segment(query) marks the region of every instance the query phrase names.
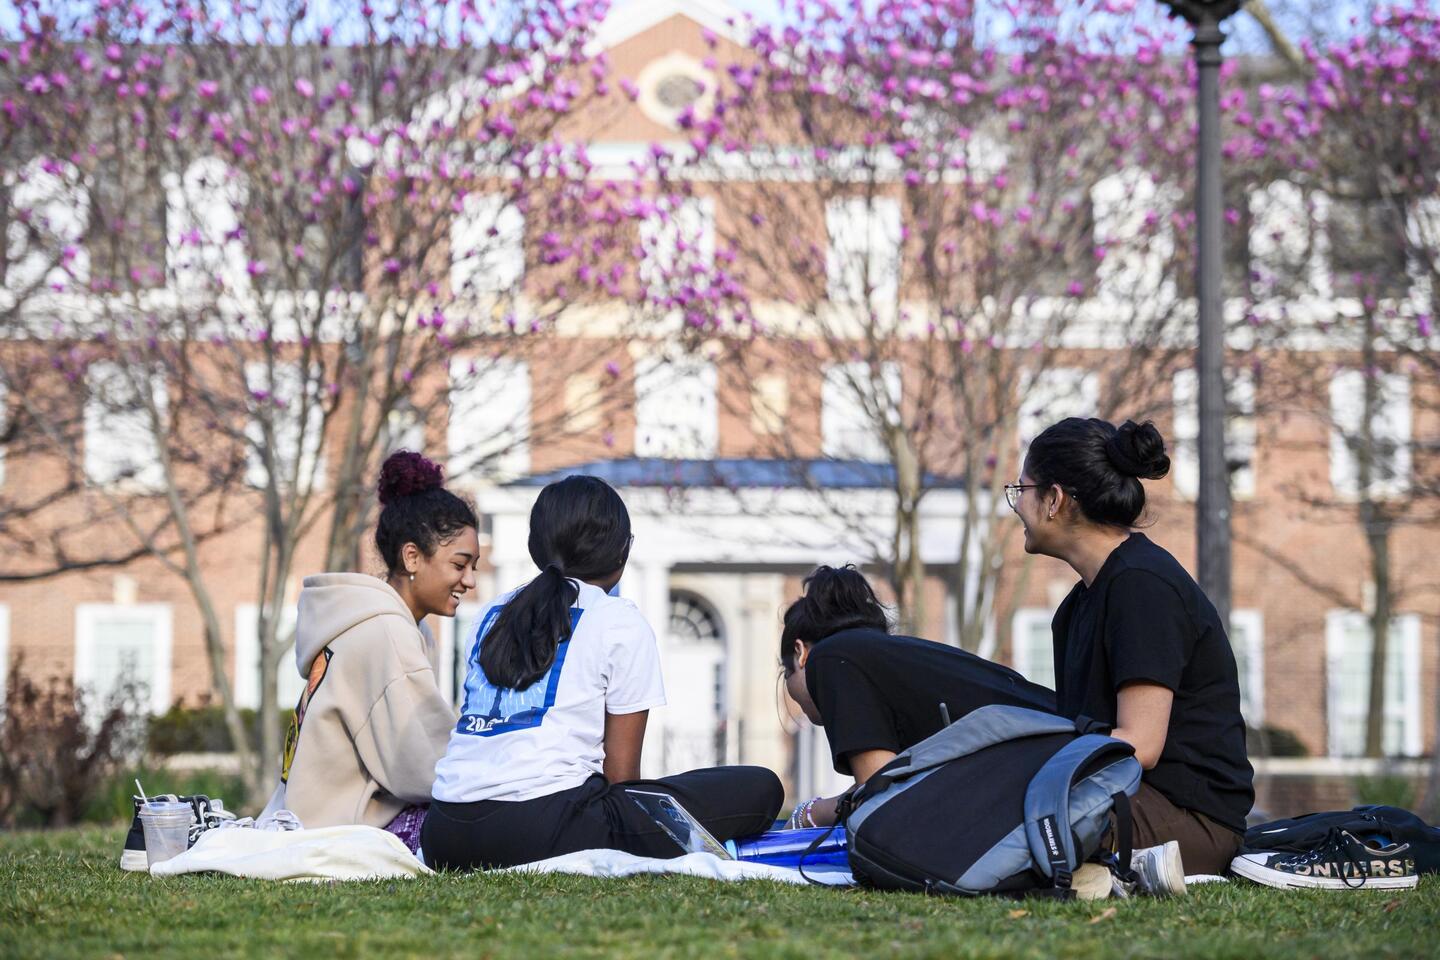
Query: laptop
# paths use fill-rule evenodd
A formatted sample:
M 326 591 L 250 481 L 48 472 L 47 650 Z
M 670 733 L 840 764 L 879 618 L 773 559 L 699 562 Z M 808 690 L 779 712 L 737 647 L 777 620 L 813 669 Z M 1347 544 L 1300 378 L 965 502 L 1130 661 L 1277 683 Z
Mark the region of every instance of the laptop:
M 673 797 L 664 793 L 626 788 L 626 792 L 664 832 L 674 840 L 685 853 L 705 852 L 724 860 L 736 859 L 724 844 L 719 841 L 688 811 Z

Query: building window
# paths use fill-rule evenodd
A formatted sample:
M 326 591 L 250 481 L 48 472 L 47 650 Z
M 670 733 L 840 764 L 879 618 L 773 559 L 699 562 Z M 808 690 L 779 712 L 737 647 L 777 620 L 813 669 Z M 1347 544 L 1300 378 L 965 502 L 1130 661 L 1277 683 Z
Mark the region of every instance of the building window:
M 459 358 L 451 361 L 449 372 L 449 418 L 447 426 L 448 476 L 458 482 L 472 484 L 483 477 L 506 479 L 525 475 L 530 471 L 531 383 L 528 363 L 517 360 L 482 358 L 475 361 Z
M 525 222 L 523 213 L 503 196 L 494 194 L 466 194 L 463 200 L 462 209 L 451 224 L 450 237 L 451 262 L 450 275 L 452 295 L 460 297 L 469 295 L 510 291 L 520 283 L 525 271 Z
M 1090 192 L 1095 228 L 1095 244 L 1107 251 L 1097 270 L 1100 294 L 1114 299 L 1159 293 L 1171 285 L 1166 267 L 1175 254 L 1174 240 L 1170 228 L 1170 213 L 1180 202 L 1179 190 L 1172 184 L 1157 184 L 1145 171 L 1131 168 L 1117 172 L 1095 183 Z
M 67 288 L 73 284 L 86 285 L 90 278 L 90 255 L 83 243 L 90 221 L 90 197 L 86 180 L 77 168 L 70 163 L 36 159 L 27 164 L 19 174 L 7 174 L 4 181 L 10 208 L 1 219 L 6 225 L 4 260 L 0 265 L 7 289 L 20 295 L 41 287 Z
M 1249 370 L 1227 371 L 1225 383 L 1227 411 L 1226 434 L 1226 462 L 1232 494 L 1237 498 L 1252 498 L 1255 493 L 1255 477 L 1256 435 L 1254 378 Z M 1198 397 L 1198 378 L 1194 368 L 1177 371 L 1173 379 L 1172 473 L 1177 494 L 1191 500 L 1198 496 L 1199 476 L 1198 436 L 1199 432 Z
M 298 363 L 268 363 L 257 361 L 246 364 L 245 373 L 252 414 L 246 426 L 247 450 L 246 481 L 253 487 L 264 489 L 269 485 L 271 468 L 276 471 L 276 486 L 281 488 L 318 489 L 323 487 L 325 467 L 323 453 L 325 413 L 321 396 L 318 367 L 306 377 Z
M 1343 370 L 1334 375 L 1330 384 L 1331 423 L 1330 456 L 1331 481 L 1336 493 L 1343 497 L 1356 498 L 1360 496 L 1361 457 L 1368 457 L 1370 466 L 1369 498 L 1380 499 L 1402 496 L 1409 488 L 1411 467 L 1411 423 L 1410 380 L 1405 374 L 1385 373 L 1377 375 L 1377 398 L 1369 431 L 1363 431 L 1365 376 L 1360 370 Z
M 715 101 L 718 85 L 715 77 L 701 62 L 683 53 L 676 51 L 651 61 L 638 73 L 636 85 L 638 90 L 637 105 L 644 114 L 655 122 L 678 131 L 681 118 L 687 110 L 697 121 L 708 117 Z
M 1094 417 L 1098 410 L 1099 382 L 1097 374 L 1076 368 L 1056 367 L 1028 373 L 1022 377 L 1019 393 L 1018 437 L 1022 456 L 1035 436 L 1052 424 L 1069 417 Z
M 1322 228 L 1328 211 L 1328 200 L 1323 194 L 1307 192 L 1291 181 L 1272 181 L 1249 196 L 1248 210 L 1250 219 L 1249 248 L 1251 265 L 1259 284 L 1258 291 L 1273 296 L 1283 296 L 1299 291 L 1307 291 L 1319 296 L 1330 296 L 1329 266 L 1323 253 L 1327 243 Z
M 1240 693 L 1242 715 L 1250 727 L 1259 728 L 1264 722 L 1264 645 L 1263 612 L 1252 609 L 1238 609 L 1231 612 L 1229 639 L 1236 662 Z
M 1328 693 L 1328 746 L 1332 756 L 1358 756 L 1364 753 L 1370 681 L 1371 634 L 1369 618 L 1357 611 L 1331 611 L 1326 618 Z M 1422 745 L 1420 689 L 1420 617 L 1411 614 L 1397 616 L 1391 619 L 1386 655 L 1382 745 L 1384 755 L 1419 755 Z
M 636 362 L 636 428 L 635 451 L 637 456 L 673 459 L 712 459 L 716 454 L 718 439 L 717 371 L 714 363 L 694 357 L 648 358 Z
M 662 198 L 657 211 L 640 223 L 640 239 L 644 256 L 640 266 L 641 278 L 653 298 L 661 298 L 672 288 L 688 285 L 702 285 L 706 282 L 715 257 L 715 201 L 710 197 L 693 198 Z
M 171 173 L 162 178 L 166 191 L 166 247 L 168 271 L 177 289 L 183 292 L 202 292 L 218 285 L 229 290 L 241 290 L 249 287 L 246 250 L 241 239 L 241 214 L 245 211 L 249 193 L 244 175 L 230 168 L 219 157 L 206 157 L 193 162 L 181 173 Z
M 871 366 L 863 362 L 830 365 L 825 369 L 821 400 L 822 451 L 825 456 L 837 459 L 888 462 L 890 458 L 889 446 L 882 429 L 885 424 L 899 424 L 901 415 L 902 381 L 900 368 L 896 362 L 885 362 L 880 365 L 878 381 Z
M 852 197 L 831 200 L 826 205 L 827 253 L 827 296 L 831 302 L 843 304 L 893 304 L 898 300 L 901 265 L 902 215 L 897 199 L 883 197 Z
M 1365 296 L 1398 297 L 1407 295 L 1409 281 L 1407 274 L 1405 223 L 1395 205 L 1383 198 L 1353 199 L 1331 195 L 1326 224 L 1334 291 L 1338 296 L 1357 297 Z
M 236 606 L 235 618 L 234 674 L 233 693 L 238 707 L 258 710 L 260 704 L 260 666 L 259 605 L 252 603 L 243 603 Z M 290 606 L 282 611 L 277 637 L 281 650 L 276 666 L 276 706 L 282 710 L 290 709 L 297 704 L 306 682 L 300 675 L 295 657 L 295 631 L 298 612 L 296 607 Z
M 159 444 L 162 431 L 157 429 L 151 414 L 163 423 L 168 414 L 167 384 L 162 374 L 152 374 L 146 384 L 143 372 L 111 362 L 95 362 L 87 371 L 87 395 L 84 408 L 84 472 L 89 483 L 102 486 L 118 486 L 141 492 L 152 492 L 164 488 L 165 472 L 160 460 Z
M 76 608 L 76 642 L 74 676 L 76 685 L 90 691 L 96 708 L 101 710 L 132 683 L 141 703 L 148 705 L 152 713 L 164 713 L 171 706 L 172 610 L 169 604 L 78 604 Z
M 1051 628 L 1054 612 L 1043 608 L 1020 608 L 1013 615 L 1011 636 L 1013 668 L 1032 682 L 1051 689 L 1055 689 L 1056 677 L 1054 666 L 1054 646 Z
M 387 456 L 401 450 L 420 452 L 425 449 L 425 426 L 420 413 L 409 399 L 400 398 L 386 415 L 383 440 L 381 445 Z

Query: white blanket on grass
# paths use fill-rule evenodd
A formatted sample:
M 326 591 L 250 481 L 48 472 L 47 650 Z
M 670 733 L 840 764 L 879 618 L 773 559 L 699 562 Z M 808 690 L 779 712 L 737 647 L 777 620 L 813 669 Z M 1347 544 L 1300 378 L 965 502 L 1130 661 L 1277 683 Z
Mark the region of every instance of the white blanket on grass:
M 649 858 L 609 849 L 593 849 L 573 853 L 510 868 L 503 872 L 560 873 L 599 877 L 622 877 L 643 874 L 678 874 L 724 881 L 735 881 L 761 879 L 792 884 L 807 884 L 807 880 L 795 869 L 737 860 L 723 860 L 709 853 L 698 852 L 670 859 Z M 848 886 L 854 883 L 851 873 L 842 869 L 806 867 L 805 874 L 816 881 L 831 886 Z
M 251 829 L 207 830 L 187 852 L 151 867 L 152 876 L 172 876 L 189 873 L 216 872 L 239 877 L 285 881 L 390 879 L 432 874 L 395 835 L 373 827 L 354 825 L 280 832 Z M 515 867 L 509 871 L 570 874 L 597 877 L 621 877 L 642 874 L 678 874 L 727 881 L 763 879 L 792 884 L 808 883 L 797 870 L 750 862 L 722 860 L 708 853 L 695 853 L 671 859 L 648 858 L 608 849 L 592 849 Z M 816 881 L 832 886 L 848 886 L 855 882 L 848 871 L 832 868 L 807 868 L 806 873 Z
M 171 876 L 188 873 L 217 872 L 242 877 L 286 881 L 354 880 L 410 877 L 433 873 L 394 834 L 362 824 L 322 828 L 280 831 L 237 828 L 205 831 L 188 851 L 151 867 L 151 876 Z

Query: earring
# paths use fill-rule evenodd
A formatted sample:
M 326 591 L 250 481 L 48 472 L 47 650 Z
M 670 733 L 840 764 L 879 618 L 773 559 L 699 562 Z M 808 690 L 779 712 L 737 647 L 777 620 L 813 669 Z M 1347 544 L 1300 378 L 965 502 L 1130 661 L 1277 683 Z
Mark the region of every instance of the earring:
M 414 582 L 415 578 L 415 574 L 410 572 L 409 577 L 410 582 Z
M 1048 520 L 1053 520 L 1055 516 L 1054 512 L 1052 510 L 1048 515 Z M 413 574 L 411 578 L 413 581 Z

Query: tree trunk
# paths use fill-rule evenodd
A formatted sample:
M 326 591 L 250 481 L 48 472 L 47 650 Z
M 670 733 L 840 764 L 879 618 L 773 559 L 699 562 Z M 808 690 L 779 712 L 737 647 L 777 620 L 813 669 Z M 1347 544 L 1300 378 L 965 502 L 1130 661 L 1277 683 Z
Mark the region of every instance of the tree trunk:
M 898 628 L 917 636 L 923 635 L 925 624 L 924 590 L 926 571 L 920 545 L 921 472 L 918 459 L 908 437 L 896 429 L 890 438 L 896 472 L 896 495 L 897 499 L 894 566 L 895 574 L 893 578 L 900 604 Z
M 1378 758 L 1384 756 L 1384 739 L 1386 692 L 1386 669 L 1388 656 L 1392 599 L 1389 550 L 1390 542 L 1390 524 L 1382 511 L 1367 499 L 1361 508 L 1369 551 L 1374 591 L 1374 602 L 1369 618 L 1372 641 L 1366 725 L 1365 756 Z
M 1385 692 L 1392 601 L 1389 558 L 1390 524 L 1382 504 L 1377 501 L 1372 488 L 1376 478 L 1376 423 L 1380 406 L 1380 383 L 1376 363 L 1376 340 L 1378 333 L 1373 315 L 1366 313 L 1362 347 L 1363 395 L 1361 415 L 1354 449 L 1357 455 L 1357 481 L 1360 500 L 1359 514 L 1369 553 L 1373 603 L 1369 615 L 1371 639 L 1370 665 L 1365 734 L 1365 756 L 1376 758 L 1384 756 Z

